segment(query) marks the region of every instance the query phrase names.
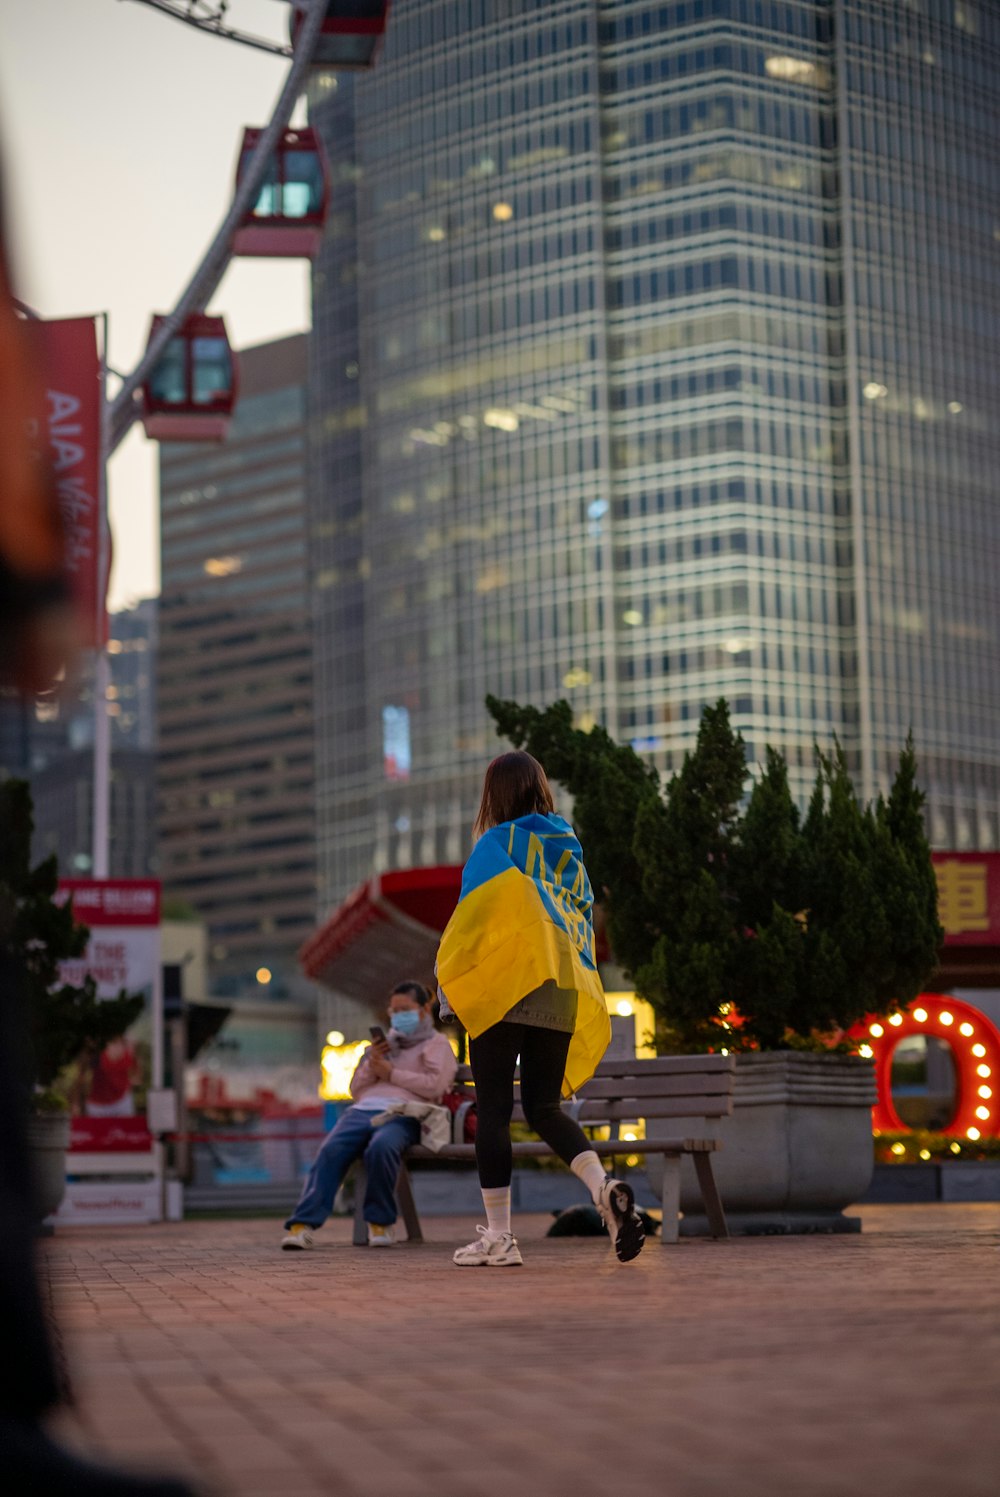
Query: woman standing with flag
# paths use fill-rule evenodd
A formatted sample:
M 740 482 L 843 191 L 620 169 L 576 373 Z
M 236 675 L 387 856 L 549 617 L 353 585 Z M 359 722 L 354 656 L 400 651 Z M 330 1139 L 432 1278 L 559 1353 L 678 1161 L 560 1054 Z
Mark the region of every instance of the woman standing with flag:
M 561 1095 L 569 1095 L 592 1076 L 610 1040 L 610 1019 L 595 961 L 591 890 L 578 841 L 569 823 L 555 814 L 551 789 L 542 766 L 529 754 L 520 751 L 501 754 L 488 767 L 474 830 L 477 840 L 464 870 L 459 902 L 441 940 L 438 958 L 439 997 L 468 1030 L 477 1106 L 476 1156 L 487 1220 L 476 1241 L 454 1253 L 459 1266 L 518 1266 L 523 1259 L 511 1231 L 510 1200 L 512 1157 L 509 1128 L 513 1107 L 515 1070 L 520 1056 L 521 1098 L 527 1122 L 586 1185 L 607 1227 L 620 1261 L 628 1262 L 639 1254 L 645 1237 L 630 1185 L 608 1176 L 581 1127 L 560 1108 Z

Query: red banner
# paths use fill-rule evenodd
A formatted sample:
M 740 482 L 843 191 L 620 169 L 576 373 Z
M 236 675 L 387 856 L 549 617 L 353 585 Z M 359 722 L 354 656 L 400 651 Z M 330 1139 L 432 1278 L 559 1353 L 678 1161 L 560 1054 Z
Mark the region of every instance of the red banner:
M 88 645 L 104 645 L 107 640 L 106 590 L 110 559 L 106 525 L 101 525 L 101 382 L 95 318 L 34 322 L 31 327 L 38 337 L 45 390 L 45 404 L 41 442 L 54 475 L 65 532 L 66 568 L 79 614 L 82 639 Z

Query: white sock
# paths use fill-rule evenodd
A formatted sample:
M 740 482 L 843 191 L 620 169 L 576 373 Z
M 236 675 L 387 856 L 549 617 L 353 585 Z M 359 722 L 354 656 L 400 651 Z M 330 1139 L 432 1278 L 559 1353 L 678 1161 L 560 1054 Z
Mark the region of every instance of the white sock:
M 597 1153 L 591 1149 L 580 1153 L 570 1163 L 571 1170 L 584 1184 L 589 1191 L 593 1200 L 598 1202 L 600 1191 L 606 1178 L 606 1173 Z
M 487 1224 L 490 1232 L 498 1235 L 511 1233 L 511 1187 L 507 1186 L 502 1188 L 482 1189 L 482 1195 L 487 1217 Z

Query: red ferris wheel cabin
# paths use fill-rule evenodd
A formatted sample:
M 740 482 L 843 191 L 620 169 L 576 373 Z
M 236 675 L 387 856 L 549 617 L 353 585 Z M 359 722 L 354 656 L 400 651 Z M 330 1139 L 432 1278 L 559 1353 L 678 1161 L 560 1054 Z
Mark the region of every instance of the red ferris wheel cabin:
M 190 315 L 168 343 L 164 353 L 143 387 L 143 422 L 147 435 L 153 439 L 178 441 L 221 440 L 225 437 L 235 404 L 237 389 L 236 364 L 223 318 L 200 313 Z M 150 334 L 151 340 L 164 320 L 163 315 L 155 315 Z
M 373 66 L 385 32 L 390 5 L 388 0 L 330 0 L 312 59 L 313 67 L 332 69 L 363 69 Z M 302 12 L 295 6 L 291 19 L 291 36 L 294 45 L 303 19 Z
M 233 253 L 240 256 L 279 258 L 313 258 L 318 251 L 329 204 L 329 170 L 325 151 L 315 131 L 310 128 L 290 129 L 284 131 L 269 164 L 267 174 L 253 207 L 234 234 Z M 257 128 L 247 128 L 244 132 L 237 168 L 237 186 L 243 177 L 263 132 Z

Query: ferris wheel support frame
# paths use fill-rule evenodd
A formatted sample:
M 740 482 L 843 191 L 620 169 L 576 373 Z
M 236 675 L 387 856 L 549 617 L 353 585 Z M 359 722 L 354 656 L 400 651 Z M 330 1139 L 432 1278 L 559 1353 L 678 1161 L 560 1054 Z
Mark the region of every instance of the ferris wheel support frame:
M 290 119 L 304 82 L 327 9 L 327 0 L 309 0 L 287 76 L 272 113 L 235 192 L 223 222 L 173 310 L 165 316 L 135 369 L 128 375 L 107 410 L 107 443 L 104 458 L 111 457 L 142 412 L 138 393 L 162 357 L 168 345 L 189 314 L 202 312 L 222 279 L 232 256 L 232 236 L 255 200 L 263 183 L 271 156 Z
M 200 0 L 134 0 L 134 3 L 143 4 L 206 34 L 222 40 L 234 42 L 274 55 L 291 58 L 293 50 L 291 46 L 277 43 L 227 25 L 224 18 L 227 7 L 227 0 L 222 0 L 213 11 L 209 0 Z M 303 8 L 293 0 L 296 9 Z

